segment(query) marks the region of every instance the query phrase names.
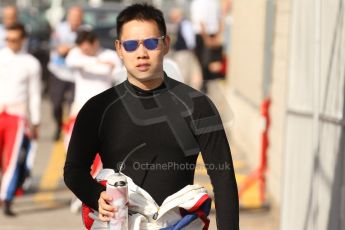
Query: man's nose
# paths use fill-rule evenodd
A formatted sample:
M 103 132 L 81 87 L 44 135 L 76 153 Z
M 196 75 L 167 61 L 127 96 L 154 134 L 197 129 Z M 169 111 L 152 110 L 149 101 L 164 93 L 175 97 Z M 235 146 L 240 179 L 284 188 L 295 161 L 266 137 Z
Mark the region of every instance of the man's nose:
M 146 48 L 143 44 L 144 43 L 140 42 L 137 49 L 138 58 L 147 58 L 148 56 L 148 52 Z

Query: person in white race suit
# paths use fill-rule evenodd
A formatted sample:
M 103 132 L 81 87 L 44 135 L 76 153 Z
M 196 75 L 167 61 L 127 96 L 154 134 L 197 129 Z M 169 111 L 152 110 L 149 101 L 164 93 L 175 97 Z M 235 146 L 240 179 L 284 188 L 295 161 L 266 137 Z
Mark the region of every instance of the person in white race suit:
M 4 214 L 8 216 L 15 216 L 11 208 L 12 201 L 20 180 L 22 180 L 22 166 L 24 162 L 18 162 L 22 159 L 26 159 L 29 151 L 29 139 L 34 140 L 38 138 L 38 128 L 40 121 L 41 83 L 41 70 L 39 62 L 31 55 L 27 53 L 22 49 L 26 36 L 25 27 L 21 24 L 15 24 L 7 28 L 6 35 L 6 47 L 0 50 L 0 152 L 1 172 L 0 199 L 4 204 Z

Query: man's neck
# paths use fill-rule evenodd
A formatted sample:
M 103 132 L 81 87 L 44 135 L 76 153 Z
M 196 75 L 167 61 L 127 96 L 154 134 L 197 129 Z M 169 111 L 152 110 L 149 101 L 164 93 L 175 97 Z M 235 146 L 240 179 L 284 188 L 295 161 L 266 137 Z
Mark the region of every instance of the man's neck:
M 133 85 L 143 90 L 151 90 L 156 88 L 160 86 L 164 80 L 163 81 L 163 76 L 161 77 L 157 77 L 157 78 L 145 81 L 141 81 L 132 77 L 128 77 L 128 81 Z
M 12 53 L 17 54 L 21 52 L 21 49 L 17 50 L 12 49 L 8 47 L 8 48 Z

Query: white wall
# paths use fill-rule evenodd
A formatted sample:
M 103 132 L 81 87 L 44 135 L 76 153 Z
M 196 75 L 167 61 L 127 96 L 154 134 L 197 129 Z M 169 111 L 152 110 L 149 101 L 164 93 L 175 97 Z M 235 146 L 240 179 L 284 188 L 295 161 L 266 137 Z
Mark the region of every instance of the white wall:
M 284 152 L 284 176 L 282 204 L 282 220 L 281 224 L 282 230 L 322 230 L 326 229 L 335 230 L 344 229 L 345 219 L 345 179 L 344 175 L 345 157 L 345 150 L 344 146 L 345 138 L 343 124 L 344 114 L 345 44 L 345 0 L 294 0 L 292 7 L 292 19 L 290 43 L 290 60 L 288 81 L 286 133 Z
M 271 122 L 269 133 L 269 140 L 270 140 L 268 152 L 268 171 L 267 175 L 268 189 L 275 204 L 279 206 L 281 202 L 282 173 L 283 163 L 282 161 L 283 157 L 285 136 L 286 108 L 287 85 L 288 77 L 289 47 L 291 8 L 290 0 L 276 0 L 275 27 L 274 36 L 273 57 L 271 91 L 271 95 L 272 101 L 270 110 Z
M 262 99 L 263 64 L 264 50 L 264 37 L 265 11 L 266 7 L 265 0 L 234 0 L 232 13 L 233 17 L 231 49 L 232 51 L 231 55 L 230 76 L 228 80 L 226 89 L 228 94 L 228 99 L 234 114 L 234 121 L 232 131 L 232 139 L 236 144 L 247 156 L 248 161 L 252 168 L 257 167 L 259 160 L 260 138 L 261 127 L 260 118 L 260 106 Z

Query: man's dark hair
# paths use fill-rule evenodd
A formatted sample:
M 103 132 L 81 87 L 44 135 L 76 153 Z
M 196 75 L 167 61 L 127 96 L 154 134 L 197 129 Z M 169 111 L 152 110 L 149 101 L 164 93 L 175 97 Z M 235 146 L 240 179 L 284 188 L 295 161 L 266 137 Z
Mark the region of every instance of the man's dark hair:
M 133 20 L 148 21 L 155 21 L 157 24 L 159 29 L 162 36 L 167 34 L 166 33 L 166 26 L 163 14 L 160 10 L 152 6 L 145 3 L 141 4 L 134 4 L 126 8 L 118 15 L 117 20 L 116 28 L 117 30 L 117 37 L 120 38 L 122 30 L 123 25 L 128 22 Z
M 24 38 L 27 36 L 27 33 L 24 25 L 20 23 L 16 23 L 10 26 L 6 27 L 6 30 L 11 31 L 9 30 L 13 31 L 12 30 L 20 31 L 21 33 L 21 37 Z
M 75 42 L 78 46 L 79 45 L 85 42 L 94 43 L 98 38 L 95 32 L 94 32 L 90 30 L 82 30 L 77 32 L 77 37 Z

